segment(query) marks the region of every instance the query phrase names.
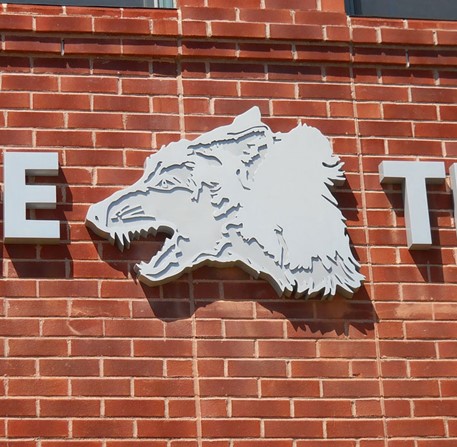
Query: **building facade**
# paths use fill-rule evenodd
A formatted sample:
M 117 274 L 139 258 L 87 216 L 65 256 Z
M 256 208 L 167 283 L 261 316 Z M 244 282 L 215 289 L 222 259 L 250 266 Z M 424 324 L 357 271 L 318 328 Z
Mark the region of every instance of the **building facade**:
M 29 182 L 57 184 L 57 209 L 30 211 L 30 218 L 60 220 L 61 239 L 56 245 L 3 244 L 2 278 L 0 282 L 0 447 L 451 447 L 457 444 L 457 258 L 457 240 L 450 183 L 427 186 L 433 244 L 431 249 L 411 251 L 407 246 L 401 185 L 380 185 L 378 165 L 387 160 L 445 162 L 447 171 L 457 160 L 457 28 L 454 21 L 355 17 L 347 16 L 344 0 L 179 0 L 176 9 L 146 9 L 2 4 L 0 18 L 1 45 L 0 60 L 0 144 L 3 151 L 58 152 L 60 168 L 58 177 L 30 178 Z M 264 121 L 276 132 L 287 132 L 301 122 L 317 128 L 330 139 L 334 153 L 345 162 L 346 183 L 334 190 L 347 223 L 350 240 L 366 281 L 353 298 L 296 300 L 279 297 L 267 282 L 254 279 L 238 268 L 201 267 L 159 287 L 147 287 L 135 280 L 134 264 L 148 260 L 164 243 L 164 235 L 138 242 L 122 253 L 84 225 L 88 207 L 140 178 L 145 158 L 162 146 L 224 125 L 253 106 L 259 106 Z

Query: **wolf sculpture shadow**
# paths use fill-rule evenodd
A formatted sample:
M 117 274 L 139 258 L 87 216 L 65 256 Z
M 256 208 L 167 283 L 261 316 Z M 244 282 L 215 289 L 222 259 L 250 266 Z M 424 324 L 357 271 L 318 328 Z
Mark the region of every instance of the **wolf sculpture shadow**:
M 169 235 L 162 249 L 147 263 L 142 262 L 135 267 L 139 280 L 148 285 L 158 285 L 178 277 L 184 272 L 204 264 L 220 266 L 238 265 L 253 276 L 266 278 L 279 294 L 309 297 L 319 294 L 326 298 L 339 293 L 350 298 L 365 278 L 358 272 L 359 266 L 351 251 L 344 219 L 329 188 L 345 181 L 340 159 L 333 155 L 328 140 L 315 128 L 299 125 L 288 133 L 274 133 L 262 122 L 259 109 L 255 107 L 237 117 L 229 124 L 204 134 L 193 141 L 184 139 L 168 145 L 146 159 L 143 176 L 134 184 L 91 206 L 85 223 L 100 236 L 107 238 L 121 250 L 129 247 L 132 240 L 161 232 Z

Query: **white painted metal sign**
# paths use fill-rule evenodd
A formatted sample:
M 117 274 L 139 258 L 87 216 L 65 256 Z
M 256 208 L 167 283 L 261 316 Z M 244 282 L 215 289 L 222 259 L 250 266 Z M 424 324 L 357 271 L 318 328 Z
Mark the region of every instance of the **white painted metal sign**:
M 56 187 L 49 185 L 26 185 L 26 176 L 56 176 L 58 172 L 58 153 L 30 152 L 4 152 L 4 243 L 58 243 L 60 236 L 59 221 L 36 220 L 26 219 L 26 209 L 52 209 L 56 208 Z
M 183 140 L 170 144 L 148 158 L 142 178 L 133 185 L 92 206 L 87 215 L 86 224 L 98 234 L 108 239 L 122 250 L 129 247 L 131 241 L 160 231 L 169 235 L 162 250 L 147 263 L 139 263 L 136 268 L 140 280 L 149 285 L 156 285 L 172 280 L 188 270 L 204 264 L 238 265 L 254 276 L 266 278 L 281 295 L 311 296 L 319 293 L 332 297 L 337 291 L 349 297 L 361 284 L 364 278 L 359 272 L 359 265 L 351 251 L 343 217 L 329 188 L 345 180 L 340 159 L 333 155 L 328 141 L 316 128 L 300 125 L 286 133 L 274 133 L 261 121 L 260 110 L 256 107 L 234 119 L 233 123 L 202 135 L 194 141 Z

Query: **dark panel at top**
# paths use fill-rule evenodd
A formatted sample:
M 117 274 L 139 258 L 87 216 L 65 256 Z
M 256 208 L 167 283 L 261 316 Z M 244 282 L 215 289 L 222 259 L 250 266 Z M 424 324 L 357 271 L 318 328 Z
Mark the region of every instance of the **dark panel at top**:
M 443 20 L 457 20 L 457 0 L 345 0 L 346 6 L 346 10 L 349 15 L 370 17 L 409 18 Z

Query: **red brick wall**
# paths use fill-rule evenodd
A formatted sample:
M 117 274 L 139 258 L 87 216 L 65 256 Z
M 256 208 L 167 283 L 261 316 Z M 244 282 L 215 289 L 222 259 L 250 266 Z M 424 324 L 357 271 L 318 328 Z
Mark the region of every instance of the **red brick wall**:
M 406 247 L 402 198 L 398 187 L 380 188 L 377 170 L 381 160 L 392 159 L 457 161 L 456 23 L 346 18 L 342 0 L 181 0 L 178 11 L 97 9 L 3 5 L 0 17 L 1 48 L 0 57 L 0 146 L 6 150 L 59 151 L 61 173 L 57 180 L 59 208 L 39 215 L 62 220 L 60 246 L 3 246 L 0 310 L 0 447 L 455 447 L 457 440 L 456 246 L 451 194 L 447 185 L 429 187 L 434 249 L 410 253 Z M 138 178 L 149 150 L 229 122 L 252 105 L 258 105 L 273 131 L 288 131 L 300 120 L 318 128 L 330 138 L 335 152 L 345 161 L 348 183 L 336 193 L 349 225 L 349 233 L 367 281 L 351 301 L 336 297 L 332 302 L 279 300 L 266 282 L 253 280 L 237 269 L 202 268 L 162 287 L 150 288 L 135 284 L 133 265 L 161 246 L 161 237 L 122 253 L 87 230 L 83 223 L 88 206 Z

